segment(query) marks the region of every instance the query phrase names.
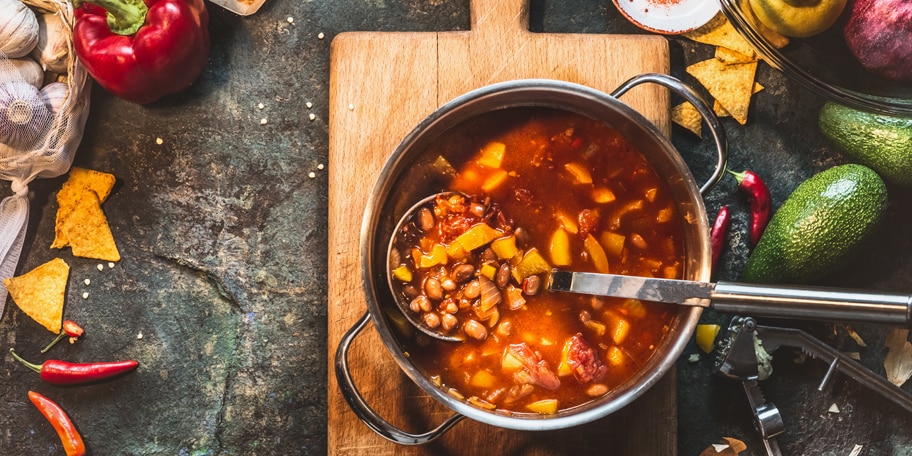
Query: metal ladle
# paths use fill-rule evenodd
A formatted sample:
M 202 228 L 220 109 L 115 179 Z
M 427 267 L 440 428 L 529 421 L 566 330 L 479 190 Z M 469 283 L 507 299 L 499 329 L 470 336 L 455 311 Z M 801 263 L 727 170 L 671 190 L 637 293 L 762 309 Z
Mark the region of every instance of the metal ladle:
M 630 298 L 712 308 L 720 312 L 755 316 L 836 321 L 851 321 L 906 325 L 912 320 L 912 294 L 830 288 L 751 284 L 728 282 L 713 283 L 668 279 L 660 279 L 592 273 L 584 273 L 553 270 L 543 281 L 546 290 L 613 297 Z M 397 304 L 403 314 L 413 326 L 429 336 L 443 341 L 456 342 L 464 341 L 466 337 L 459 328 L 443 332 L 439 329 L 430 327 L 411 308 L 403 293 L 397 291 L 393 270 L 399 264 L 391 258 L 387 263 L 387 278 Z M 438 197 L 453 195 L 457 192 L 441 192 L 427 197 L 414 204 L 398 222 L 389 246 L 388 255 L 393 255 L 397 235 L 404 226 L 412 222 L 421 209 L 434 202 Z

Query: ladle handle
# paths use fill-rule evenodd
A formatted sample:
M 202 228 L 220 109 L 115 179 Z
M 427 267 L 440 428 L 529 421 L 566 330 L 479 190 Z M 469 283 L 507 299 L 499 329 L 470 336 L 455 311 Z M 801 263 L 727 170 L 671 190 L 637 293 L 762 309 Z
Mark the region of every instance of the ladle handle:
M 713 309 L 723 313 L 809 320 L 848 321 L 900 325 L 909 325 L 912 320 L 912 296 L 901 293 L 872 292 L 834 288 L 798 287 L 778 285 L 762 285 L 727 282 L 717 282 L 711 297 Z
M 434 429 L 420 434 L 414 434 L 406 432 L 396 427 L 378 415 L 364 400 L 354 383 L 348 365 L 348 353 L 353 340 L 367 325 L 371 319 L 369 311 L 365 313 L 355 325 L 344 335 L 336 351 L 334 365 L 337 382 L 344 398 L 358 418 L 377 434 L 395 443 L 406 445 L 421 445 L 432 441 L 443 434 L 465 417 L 455 413 Z
M 725 171 L 729 153 L 727 138 L 723 127 L 711 107 L 701 95 L 692 88 L 678 79 L 668 75 L 657 73 L 647 73 L 632 77 L 612 92 L 611 96 L 618 98 L 635 86 L 644 83 L 654 83 L 665 87 L 688 101 L 698 110 L 708 127 L 716 145 L 717 162 L 713 173 L 700 189 L 701 194 L 705 196 L 721 179 Z

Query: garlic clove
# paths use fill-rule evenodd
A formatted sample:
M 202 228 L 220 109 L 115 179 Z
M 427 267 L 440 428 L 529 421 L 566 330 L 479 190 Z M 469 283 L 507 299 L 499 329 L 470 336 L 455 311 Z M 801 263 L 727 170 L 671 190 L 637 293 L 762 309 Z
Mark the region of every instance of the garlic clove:
M 59 112 L 66 100 L 69 94 L 69 89 L 66 83 L 60 82 L 52 82 L 41 88 L 40 92 L 42 99 L 51 112 L 55 115 Z
M 21 79 L 38 88 L 43 86 L 45 76 L 42 68 L 36 61 L 29 57 L 21 57 L 23 58 L 9 59 L 9 61 L 12 65 L 21 75 Z
M 48 71 L 56 73 L 67 73 L 70 56 L 68 40 L 72 32 L 59 14 L 46 13 L 38 15 L 38 38 L 37 43 L 31 55 L 36 60 Z
M 28 55 L 36 46 L 38 39 L 39 27 L 36 15 L 24 4 L 18 0 L 0 0 L 0 51 L 9 58 L 16 58 Z

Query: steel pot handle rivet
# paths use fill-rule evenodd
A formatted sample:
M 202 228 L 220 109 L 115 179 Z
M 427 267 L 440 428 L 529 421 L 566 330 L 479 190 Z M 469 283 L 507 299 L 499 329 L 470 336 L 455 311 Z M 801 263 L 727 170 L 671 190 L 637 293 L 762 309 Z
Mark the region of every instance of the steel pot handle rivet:
M 702 96 L 689 86 L 678 79 L 668 75 L 657 73 L 646 73 L 629 79 L 612 92 L 611 96 L 618 98 L 635 86 L 644 83 L 654 83 L 667 88 L 691 103 L 698 111 L 708 126 L 716 146 L 717 156 L 717 162 L 713 173 L 700 189 L 700 193 L 705 196 L 721 179 L 724 173 L 728 158 L 728 147 L 727 138 L 723 127 L 712 109 Z
M 452 415 L 435 428 L 424 433 L 414 434 L 406 432 L 396 427 L 378 415 L 364 400 L 354 383 L 348 365 L 348 353 L 351 345 L 356 336 L 367 326 L 371 319 L 369 310 L 358 321 L 343 337 L 336 351 L 334 365 L 337 382 L 344 398 L 358 418 L 376 433 L 393 442 L 404 445 L 420 445 L 431 442 L 442 435 L 465 417 L 459 414 Z

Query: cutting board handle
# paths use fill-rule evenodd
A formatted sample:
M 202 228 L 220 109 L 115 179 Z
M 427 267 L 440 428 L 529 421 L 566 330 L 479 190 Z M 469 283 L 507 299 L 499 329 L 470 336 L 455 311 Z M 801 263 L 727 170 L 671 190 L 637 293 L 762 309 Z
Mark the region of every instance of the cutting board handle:
M 529 0 L 470 0 L 471 28 L 473 32 L 483 34 L 488 32 L 516 34 L 529 33 Z

